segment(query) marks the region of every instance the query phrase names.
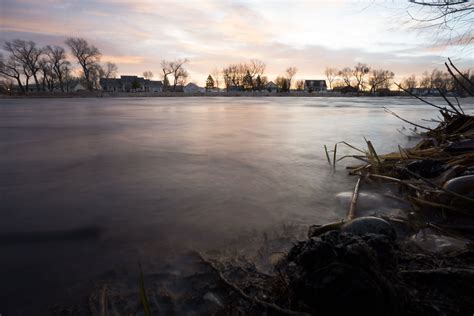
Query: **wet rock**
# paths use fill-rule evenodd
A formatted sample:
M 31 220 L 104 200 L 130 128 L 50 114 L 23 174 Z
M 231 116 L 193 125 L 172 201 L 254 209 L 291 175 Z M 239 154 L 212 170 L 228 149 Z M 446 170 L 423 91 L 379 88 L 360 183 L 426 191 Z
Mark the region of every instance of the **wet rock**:
M 462 152 L 469 152 L 474 151 L 474 140 L 472 139 L 464 139 L 466 140 L 461 140 L 457 142 L 450 143 L 444 150 L 447 152 L 451 152 L 455 153 Z
M 446 182 L 443 187 L 446 189 L 459 194 L 469 194 L 474 193 L 474 175 L 465 175 L 467 176 L 463 176 L 455 178 L 454 178 Z
M 288 256 L 285 270 L 289 280 L 290 297 L 299 310 L 309 310 L 312 314 L 323 315 L 399 315 L 406 302 L 404 291 L 398 288 L 397 272 L 392 240 L 384 235 L 369 234 L 364 236 L 356 236 L 335 231 L 331 231 L 317 238 L 312 238 L 293 247 Z
M 349 233 L 360 236 L 367 234 L 379 234 L 384 235 L 388 237 L 393 240 L 396 239 L 396 234 L 395 230 L 390 223 L 383 219 L 376 217 L 368 216 L 364 217 L 357 218 L 353 220 L 342 225 L 341 230 L 342 232 Z

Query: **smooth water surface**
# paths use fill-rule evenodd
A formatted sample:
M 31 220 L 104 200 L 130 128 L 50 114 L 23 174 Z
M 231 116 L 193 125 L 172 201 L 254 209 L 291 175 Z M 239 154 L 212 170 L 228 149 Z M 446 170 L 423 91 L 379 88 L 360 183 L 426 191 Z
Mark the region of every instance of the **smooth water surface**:
M 196 247 L 206 249 L 224 247 L 232 239 L 253 232 L 260 232 L 288 223 L 305 226 L 343 218 L 346 212 L 334 197 L 338 192 L 352 190 L 355 179 L 348 176 L 344 166 L 355 161 L 341 161 L 335 174 L 330 171 L 323 148 L 343 140 L 362 147 L 365 137 L 371 140 L 379 153 L 396 150 L 398 145 L 407 145 L 408 139 L 396 130 L 408 125 L 383 111 L 382 106 L 387 106 L 406 119 L 433 126 L 420 119 L 436 117 L 436 110 L 409 98 L 199 98 L 0 99 L 0 280 L 0 314 L 19 315 L 35 309 L 39 315 L 47 312 L 51 305 L 73 294 L 77 285 L 89 282 L 114 267 L 128 271 L 135 268 L 137 262 L 157 261 L 178 249 Z M 473 113 L 473 99 L 463 99 L 465 109 Z M 339 145 L 338 156 L 354 152 Z M 431 99 L 442 105 L 441 99 Z

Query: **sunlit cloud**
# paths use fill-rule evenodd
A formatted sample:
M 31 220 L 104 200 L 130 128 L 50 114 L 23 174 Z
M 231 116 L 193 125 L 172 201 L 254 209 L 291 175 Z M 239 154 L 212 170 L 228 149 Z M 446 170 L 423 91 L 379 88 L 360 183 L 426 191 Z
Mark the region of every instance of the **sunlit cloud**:
M 83 37 L 99 48 L 103 55 L 102 61 L 112 61 L 118 65 L 120 74 L 139 74 L 147 70 L 153 71 L 156 78 L 160 72 L 160 61 L 164 59 L 189 58 L 188 70 L 192 81 L 202 84 L 209 73 L 215 68 L 221 68 L 230 63 L 244 62 L 255 58 L 263 60 L 267 65 L 267 74 L 270 79 L 284 72 L 287 67 L 295 66 L 299 69 L 297 78 L 322 78 L 326 66 L 340 68 L 360 62 L 393 70 L 399 76 L 406 76 L 412 72 L 420 73 L 427 68 L 442 67 L 446 57 L 463 56 L 459 62 L 461 66 L 472 66 L 473 58 L 465 52 L 473 48 L 471 42 L 461 41 L 455 46 L 437 43 L 430 34 L 413 30 L 406 15 L 407 4 L 393 4 L 382 1 L 364 0 L 350 1 L 338 0 L 285 2 L 281 1 L 224 1 L 205 0 L 199 1 L 103 0 L 65 1 L 3 0 L 0 4 L 0 41 L 22 38 L 36 41 L 41 45 L 52 44 L 64 46 L 65 38 L 71 36 Z

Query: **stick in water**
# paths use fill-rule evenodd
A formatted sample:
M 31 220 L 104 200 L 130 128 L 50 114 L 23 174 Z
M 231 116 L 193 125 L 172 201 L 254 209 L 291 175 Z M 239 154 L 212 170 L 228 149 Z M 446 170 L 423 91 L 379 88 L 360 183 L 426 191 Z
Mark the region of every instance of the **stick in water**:
M 360 185 L 361 179 L 361 177 L 359 177 L 355 187 L 354 190 L 352 197 L 348 214 L 347 219 L 350 220 L 354 219 L 355 215 L 356 206 L 358 198 Z

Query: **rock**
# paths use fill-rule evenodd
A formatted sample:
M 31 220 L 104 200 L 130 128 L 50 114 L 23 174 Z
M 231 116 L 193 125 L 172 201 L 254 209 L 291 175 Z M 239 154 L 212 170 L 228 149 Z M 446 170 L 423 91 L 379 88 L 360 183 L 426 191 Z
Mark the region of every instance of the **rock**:
M 396 260 L 393 241 L 385 235 L 379 235 L 371 234 L 361 237 L 335 231 L 331 231 L 323 235 L 298 244 L 292 248 L 283 267 L 289 281 L 288 288 L 290 292 L 290 296 L 296 310 L 309 310 L 312 314 L 321 315 L 400 315 L 406 302 L 404 290 L 398 287 Z
M 444 150 L 447 152 L 469 152 L 474 151 L 474 140 L 472 139 L 464 139 L 466 140 L 461 140 L 457 142 L 450 143 Z
M 467 194 L 474 193 L 474 175 L 465 175 L 467 176 L 463 176 L 455 178 L 454 178 L 446 182 L 443 186 L 443 188 L 459 194 Z
M 342 225 L 341 230 L 342 232 L 349 233 L 360 236 L 367 234 L 379 234 L 384 235 L 388 237 L 393 240 L 396 239 L 396 233 L 394 229 L 390 223 L 380 218 L 371 216 L 357 218 L 353 220 Z

